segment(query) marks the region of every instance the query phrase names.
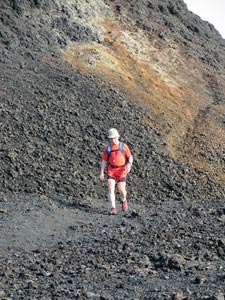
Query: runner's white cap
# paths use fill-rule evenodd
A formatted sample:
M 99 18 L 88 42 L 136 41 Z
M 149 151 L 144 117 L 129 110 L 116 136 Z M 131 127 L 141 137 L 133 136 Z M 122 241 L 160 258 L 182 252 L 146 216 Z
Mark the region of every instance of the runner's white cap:
M 117 130 L 118 129 L 112 128 L 108 131 L 108 138 L 115 138 L 119 137 L 119 134 Z

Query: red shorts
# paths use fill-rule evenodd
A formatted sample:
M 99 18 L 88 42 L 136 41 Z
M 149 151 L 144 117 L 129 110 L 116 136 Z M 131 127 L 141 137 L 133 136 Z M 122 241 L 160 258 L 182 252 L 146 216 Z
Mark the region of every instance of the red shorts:
M 108 172 L 107 173 L 109 178 L 113 178 L 114 179 L 118 182 L 120 181 L 124 181 L 124 177 L 125 179 L 127 175 L 127 171 L 126 166 L 115 168 L 113 168 L 109 166 L 108 168 Z
M 108 179 L 112 179 L 116 181 L 117 182 L 126 182 L 126 177 L 121 178 L 117 179 L 119 178 L 114 178 L 110 176 L 108 176 Z

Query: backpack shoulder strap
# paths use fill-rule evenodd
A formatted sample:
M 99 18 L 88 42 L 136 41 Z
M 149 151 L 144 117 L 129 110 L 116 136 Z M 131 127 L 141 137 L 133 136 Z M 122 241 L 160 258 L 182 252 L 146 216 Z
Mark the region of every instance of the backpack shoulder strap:
M 111 146 L 110 143 L 107 147 L 108 155 L 108 159 L 109 159 L 111 151 Z
M 119 145 L 119 149 L 123 154 L 124 151 L 123 146 L 123 142 L 120 141 Z

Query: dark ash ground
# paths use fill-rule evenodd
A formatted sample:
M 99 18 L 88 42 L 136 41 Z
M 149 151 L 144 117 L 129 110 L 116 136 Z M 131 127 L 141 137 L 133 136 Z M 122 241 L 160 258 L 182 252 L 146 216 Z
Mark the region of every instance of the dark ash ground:
M 129 212 L 125 214 L 118 208 L 119 214 L 115 216 L 107 216 L 108 203 L 102 200 L 93 201 L 85 205 L 73 200 L 68 200 L 58 196 L 44 197 L 22 195 L 11 197 L 1 196 L 1 278 L 0 289 L 1 299 L 223 299 L 225 278 L 224 273 L 225 244 L 224 235 L 225 209 L 223 201 L 199 201 L 193 202 L 181 201 L 144 205 L 130 204 Z

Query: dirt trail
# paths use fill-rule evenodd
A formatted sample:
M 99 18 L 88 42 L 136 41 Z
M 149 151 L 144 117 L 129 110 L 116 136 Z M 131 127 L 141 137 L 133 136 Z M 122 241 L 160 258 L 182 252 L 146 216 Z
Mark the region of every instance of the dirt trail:
M 225 223 L 225 209 L 223 200 L 190 202 L 182 201 L 143 205 L 131 204 L 128 213 L 119 212 L 117 216 L 108 216 L 107 211 L 108 204 L 105 200 L 91 199 L 85 203 L 74 200 L 69 200 L 61 196 L 36 196 L 19 195 L 9 196 L 1 195 L 1 227 L 0 234 L 1 278 L 0 289 L 1 299 L 45 299 L 125 299 L 173 299 L 177 292 L 182 292 L 185 300 L 191 293 L 192 299 L 210 299 L 221 293 L 225 293 L 224 287 L 225 257 L 225 245 L 223 228 Z

